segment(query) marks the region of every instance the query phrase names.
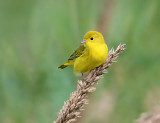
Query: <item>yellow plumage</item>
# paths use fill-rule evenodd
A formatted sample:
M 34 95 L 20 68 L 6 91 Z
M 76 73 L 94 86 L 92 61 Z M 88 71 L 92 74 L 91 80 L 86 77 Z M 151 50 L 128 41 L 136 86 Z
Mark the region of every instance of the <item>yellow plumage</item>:
M 101 33 L 94 31 L 90 31 L 86 33 L 80 46 L 74 52 L 69 58 L 67 62 L 60 66 L 58 67 L 62 69 L 68 66 L 73 66 L 75 72 L 82 72 L 80 73 L 88 72 L 101 65 L 104 63 L 107 57 L 108 53 L 108 48 Z

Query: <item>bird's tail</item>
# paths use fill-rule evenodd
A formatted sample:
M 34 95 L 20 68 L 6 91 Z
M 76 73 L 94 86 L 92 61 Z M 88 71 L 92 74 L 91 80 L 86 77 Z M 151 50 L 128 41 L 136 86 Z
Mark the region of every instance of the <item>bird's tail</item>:
M 64 69 L 65 68 L 68 66 L 73 66 L 73 61 L 70 60 L 65 63 L 59 66 L 58 68 Z
M 59 68 L 63 69 L 68 66 L 63 64 L 58 67 Z

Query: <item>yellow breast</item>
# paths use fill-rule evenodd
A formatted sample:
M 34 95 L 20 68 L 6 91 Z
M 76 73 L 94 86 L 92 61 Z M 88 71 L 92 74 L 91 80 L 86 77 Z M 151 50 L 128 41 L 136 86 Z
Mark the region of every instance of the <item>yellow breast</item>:
M 108 53 L 108 49 L 106 44 L 104 43 L 105 44 L 88 43 L 87 45 L 86 43 L 86 48 L 83 54 L 75 60 L 74 65 L 74 71 L 77 72 L 82 72 L 80 73 L 88 72 L 101 65 L 104 63 L 107 57 Z

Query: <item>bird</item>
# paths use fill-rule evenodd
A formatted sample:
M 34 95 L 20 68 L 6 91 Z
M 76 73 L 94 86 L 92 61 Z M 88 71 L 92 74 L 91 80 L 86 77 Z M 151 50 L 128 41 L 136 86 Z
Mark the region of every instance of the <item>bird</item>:
M 66 62 L 58 67 L 59 68 L 63 69 L 67 67 L 68 66 L 73 66 L 74 70 L 74 72 L 79 73 L 84 73 L 89 72 L 95 68 L 101 65 L 106 61 L 108 54 L 108 48 L 106 43 L 105 43 L 103 35 L 99 32 L 95 31 L 90 31 L 85 34 L 83 39 L 80 44 L 80 45 L 70 56 Z

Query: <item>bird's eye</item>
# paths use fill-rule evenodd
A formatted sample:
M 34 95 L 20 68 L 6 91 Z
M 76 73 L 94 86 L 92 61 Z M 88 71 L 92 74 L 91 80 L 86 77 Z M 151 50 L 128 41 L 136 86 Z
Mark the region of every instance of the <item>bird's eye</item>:
M 89 38 L 92 40 L 93 40 L 93 37 Z

